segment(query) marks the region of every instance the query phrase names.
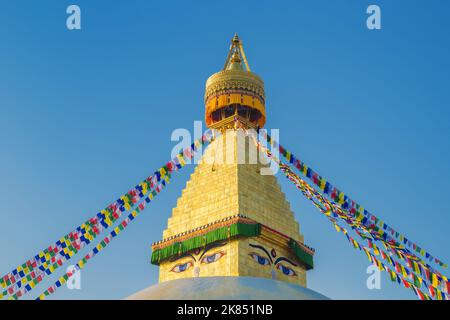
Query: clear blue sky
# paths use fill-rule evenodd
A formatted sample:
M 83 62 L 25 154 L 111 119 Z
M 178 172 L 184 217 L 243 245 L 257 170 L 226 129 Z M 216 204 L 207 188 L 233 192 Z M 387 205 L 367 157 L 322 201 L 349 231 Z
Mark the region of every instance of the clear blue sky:
M 450 43 L 448 17 L 450 5 L 447 1 L 293 1 L 289 2 L 259 1 L 228 2 L 210 1 L 17 1 L 2 1 L 0 13 L 0 219 L 0 274 L 4 274 L 93 215 L 169 159 L 171 148 L 170 134 L 176 128 L 193 128 L 193 120 L 204 120 L 203 96 L 205 79 L 222 67 L 231 37 L 236 31 L 242 37 L 251 68 L 265 79 L 267 94 L 267 128 L 280 128 L 281 141 L 325 177 L 407 236 L 446 262 L 450 262 L 448 233 L 450 210 L 447 200 L 450 177 L 450 116 L 449 105 Z M 150 265 L 150 243 L 160 239 L 168 218 L 192 170 L 192 166 L 176 177 L 164 193 L 103 252 L 87 264 L 82 274 L 82 290 L 60 289 L 53 297 L 62 299 L 121 298 L 157 282 L 157 267 Z M 385 273 L 382 278 L 382 290 L 367 290 L 366 285 L 368 259 L 354 248 L 280 175 L 281 187 L 288 197 L 308 244 L 316 249 L 315 269 L 309 272 L 308 286 L 332 298 L 397 299 L 416 299 L 412 292 L 391 283 Z M 365 26 L 367 6 L 374 3 L 382 8 L 382 31 L 369 31 Z M 68 31 L 65 26 L 67 5 L 78 4 L 82 11 L 82 31 Z M 29 295 L 33 299 L 51 283 L 45 281 Z

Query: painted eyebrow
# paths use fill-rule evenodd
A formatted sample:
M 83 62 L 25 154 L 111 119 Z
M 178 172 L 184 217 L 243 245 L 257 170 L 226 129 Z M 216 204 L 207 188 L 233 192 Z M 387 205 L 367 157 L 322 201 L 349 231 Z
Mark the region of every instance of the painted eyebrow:
M 276 264 L 281 261 L 285 261 L 291 264 L 296 267 L 297 267 L 297 264 L 296 264 L 290 260 L 284 257 L 280 257 L 275 261 L 275 265 Z
M 174 262 L 183 258 L 188 257 L 192 258 L 195 261 L 197 261 L 195 257 L 192 254 L 186 253 L 184 254 L 183 254 L 179 256 L 174 257 L 174 259 L 170 261 L 173 262 Z
M 211 246 L 206 247 L 202 254 L 200 255 L 199 260 L 200 261 L 207 251 L 208 252 L 210 250 L 215 248 L 224 246 L 227 243 L 225 242 L 221 243 L 217 243 L 209 245 Z
M 269 253 L 263 246 L 257 245 L 249 244 L 251 247 L 259 249 L 265 252 L 269 259 L 272 264 L 273 264 L 273 262 L 272 258 Z

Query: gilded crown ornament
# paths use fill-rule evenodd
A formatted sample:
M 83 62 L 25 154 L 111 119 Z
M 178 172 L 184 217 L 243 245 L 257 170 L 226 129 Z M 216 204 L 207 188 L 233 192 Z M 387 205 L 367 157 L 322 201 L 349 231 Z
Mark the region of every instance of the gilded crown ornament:
M 218 129 L 228 127 L 235 117 L 239 117 L 241 121 L 249 127 L 263 127 L 266 121 L 264 82 L 260 77 L 251 71 L 244 51 L 242 42 L 236 33 L 232 39 L 228 55 L 222 70 L 210 76 L 206 82 L 205 101 L 206 110 L 205 117 L 206 122 L 209 127 Z

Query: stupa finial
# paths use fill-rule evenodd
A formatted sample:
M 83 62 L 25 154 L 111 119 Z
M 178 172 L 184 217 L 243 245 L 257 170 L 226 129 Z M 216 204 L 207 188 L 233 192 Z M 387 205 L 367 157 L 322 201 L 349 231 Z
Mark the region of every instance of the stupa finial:
M 241 123 L 246 123 L 245 126 L 256 128 L 257 127 L 262 128 L 266 122 L 264 83 L 262 79 L 250 70 L 243 48 L 242 41 L 236 33 L 231 40 L 231 44 L 225 64 L 222 70 L 209 77 L 206 83 L 205 98 L 204 100 L 206 109 L 205 116 L 206 124 L 212 128 L 234 128 L 235 120 L 239 118 Z
M 246 69 L 246 71 L 251 71 L 247 60 L 244 51 L 242 42 L 237 33 L 236 32 L 231 41 L 230 49 L 223 69 L 224 70 L 226 70 L 240 68 L 235 65 L 237 60 L 239 60 L 239 65 L 242 69 L 241 61 L 243 61 L 245 65 Z

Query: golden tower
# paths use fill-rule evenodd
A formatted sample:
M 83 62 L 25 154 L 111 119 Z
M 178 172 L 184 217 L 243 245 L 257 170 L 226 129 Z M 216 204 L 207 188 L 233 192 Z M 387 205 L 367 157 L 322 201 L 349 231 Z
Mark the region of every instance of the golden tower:
M 241 41 L 236 34 L 232 40 L 230 48 L 223 70 L 212 75 L 206 82 L 205 103 L 206 109 L 205 118 L 207 126 L 222 132 L 206 149 L 196 168 L 182 193 L 163 233 L 163 240 L 157 242 L 152 245 L 152 263 L 159 265 L 159 283 L 184 278 L 227 276 L 269 278 L 297 284 L 306 287 L 306 271 L 313 267 L 313 249 L 306 246 L 289 204 L 274 175 L 262 175 L 262 169 L 268 167 L 258 162 L 252 162 L 252 142 L 247 138 L 241 139 L 242 131 L 236 129 L 237 121 L 247 129 L 263 128 L 266 120 L 264 83 L 262 79 L 250 70 Z M 254 151 L 257 159 L 262 159 L 262 155 Z

